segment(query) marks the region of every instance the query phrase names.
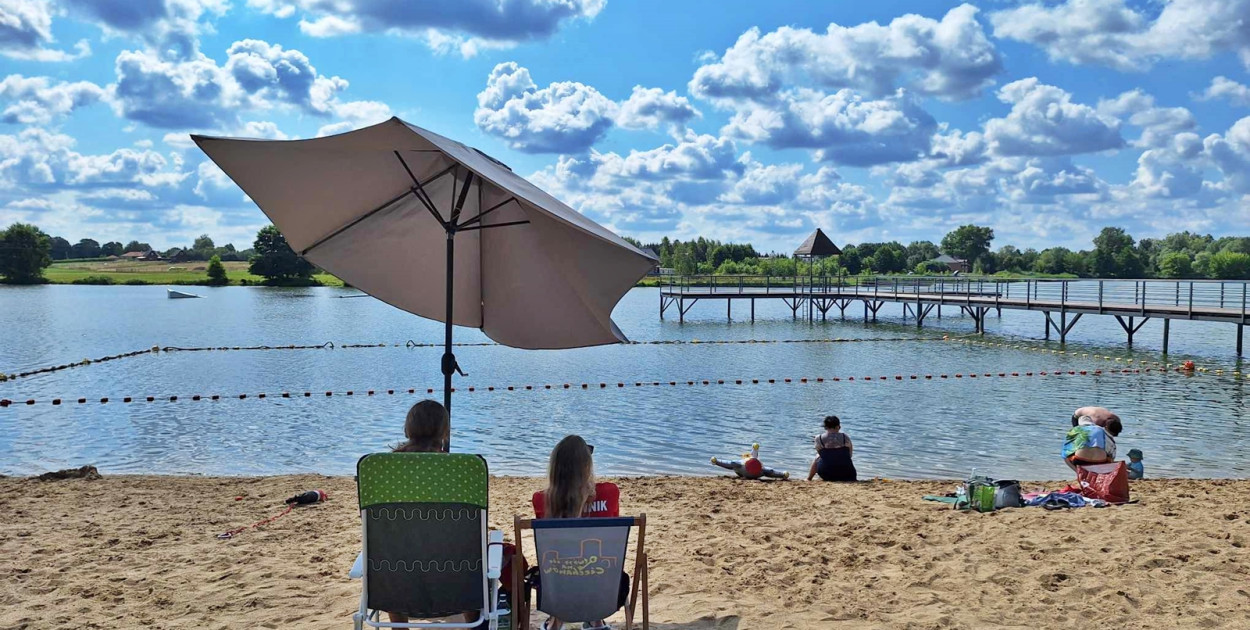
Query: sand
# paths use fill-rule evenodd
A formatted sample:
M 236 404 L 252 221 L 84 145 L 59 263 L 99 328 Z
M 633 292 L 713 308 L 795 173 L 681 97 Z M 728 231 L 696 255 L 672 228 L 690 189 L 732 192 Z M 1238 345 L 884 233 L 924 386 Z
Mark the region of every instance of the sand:
M 625 509 L 648 514 L 653 626 L 657 628 L 988 628 L 1154 627 L 1246 628 L 1250 612 L 1250 481 L 1168 480 L 1134 482 L 1135 506 L 1053 512 L 1035 508 L 980 514 L 957 513 L 919 497 L 952 488 L 949 482 L 872 482 L 853 485 L 743 482 L 725 478 L 647 478 L 618 480 Z M 360 587 L 345 575 L 360 545 L 353 480 L 344 477 L 292 476 L 256 478 L 105 476 L 104 480 L 0 480 L 0 628 L 349 628 Z M 513 513 L 528 514 L 528 496 L 541 482 L 525 478 L 502 478 L 492 481 L 492 523 L 510 525 Z M 288 495 L 316 487 L 330 492 L 331 502 L 296 511 L 269 525 L 222 542 L 214 534 L 276 513 Z

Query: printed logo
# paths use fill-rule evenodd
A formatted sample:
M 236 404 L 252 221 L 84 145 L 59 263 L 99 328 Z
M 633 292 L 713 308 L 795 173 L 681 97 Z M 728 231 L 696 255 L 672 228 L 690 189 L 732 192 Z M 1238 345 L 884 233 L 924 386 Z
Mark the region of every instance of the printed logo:
M 586 539 L 581 541 L 580 550 L 580 555 L 576 557 L 561 557 L 558 551 L 551 550 L 545 553 L 540 564 L 543 574 L 552 574 L 568 576 L 594 576 L 606 574 L 610 568 L 619 566 L 619 558 L 610 556 L 603 556 L 602 551 L 602 541 L 598 539 Z

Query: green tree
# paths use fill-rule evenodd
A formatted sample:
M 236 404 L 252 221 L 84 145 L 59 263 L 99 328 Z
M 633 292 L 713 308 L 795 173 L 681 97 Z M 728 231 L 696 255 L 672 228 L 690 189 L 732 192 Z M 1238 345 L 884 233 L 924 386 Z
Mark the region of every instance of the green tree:
M 914 241 L 906 247 L 906 264 L 907 268 L 916 268 L 921 263 L 937 258 L 940 254 L 938 247 L 930 241 Z
M 838 261 L 842 267 L 846 269 L 847 273 L 851 275 L 859 275 L 864 269 L 863 258 L 857 246 L 849 245 L 842 249 L 842 254 L 838 257 Z
M 151 246 L 146 243 L 142 243 L 136 240 L 131 240 L 124 248 L 124 253 L 139 252 L 144 252 L 152 250 Z
M 215 245 L 212 239 L 207 234 L 203 234 L 193 241 L 192 249 L 204 251 L 215 249 Z
M 1105 227 L 1093 241 L 1095 246 L 1090 258 L 1093 273 L 1098 277 L 1111 278 L 1136 278 L 1142 275 L 1143 267 L 1134 250 L 1134 238 L 1121 228 L 1115 227 Z
M 1068 271 L 1065 266 L 1065 258 L 1073 252 L 1063 247 L 1055 247 L 1043 250 L 1038 256 L 1033 266 L 1033 270 L 1039 273 L 1050 274 L 1062 274 Z
M 219 256 L 213 255 L 208 262 L 207 273 L 210 285 L 221 286 L 228 284 L 229 281 L 226 270 Z
M 309 279 L 314 271 L 314 266 L 295 253 L 288 244 L 285 238 L 276 227 L 269 225 L 258 232 L 253 248 L 255 252 L 250 261 L 249 272 L 254 275 L 261 276 L 272 282 L 293 279 Z
M 949 233 L 942 239 L 941 246 L 942 251 L 949 255 L 965 260 L 971 265 L 983 257 L 989 250 L 995 234 L 991 228 L 969 224 L 960 227 Z
M 65 239 L 60 237 L 50 237 L 50 255 L 53 260 L 64 260 L 70 258 L 72 249 L 72 245 Z
M 1159 257 L 1157 268 L 1157 275 L 1162 278 L 1188 278 L 1193 274 L 1192 259 L 1188 253 L 1181 251 L 1171 251 L 1163 254 Z
M 0 273 L 9 284 L 33 284 L 42 282 L 42 270 L 51 264 L 49 237 L 38 228 L 29 224 L 15 223 L 0 233 Z
M 101 254 L 104 256 L 120 256 L 124 251 L 123 245 L 120 242 L 110 241 L 101 246 Z
M 1230 279 L 1237 280 L 1250 279 L 1250 254 L 1227 250 L 1224 250 L 1211 255 L 1208 264 L 1208 270 L 1210 277 L 1218 279 Z
M 101 248 L 98 242 L 92 239 L 82 239 L 72 247 L 71 253 L 74 258 L 95 258 L 100 256 Z

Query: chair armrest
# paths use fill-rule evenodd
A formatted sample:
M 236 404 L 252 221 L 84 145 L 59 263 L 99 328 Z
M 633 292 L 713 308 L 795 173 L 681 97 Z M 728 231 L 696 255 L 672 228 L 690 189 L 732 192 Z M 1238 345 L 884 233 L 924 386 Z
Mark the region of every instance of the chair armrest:
M 499 579 L 501 573 L 503 558 L 503 531 L 493 530 L 488 533 L 487 576 L 490 579 Z
M 356 558 L 349 572 L 349 579 L 361 579 L 363 576 L 363 552 L 360 552 Z

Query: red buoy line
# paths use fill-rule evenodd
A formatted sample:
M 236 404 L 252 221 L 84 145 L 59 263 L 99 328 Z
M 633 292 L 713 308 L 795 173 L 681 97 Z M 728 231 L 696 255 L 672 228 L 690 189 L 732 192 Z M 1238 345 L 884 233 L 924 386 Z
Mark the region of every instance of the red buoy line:
M 471 386 L 451 389 L 468 393 L 564 390 L 590 390 L 687 387 L 719 385 L 743 386 L 750 385 L 831 383 L 891 383 L 917 381 L 989 380 L 1000 379 L 1055 377 L 1177 373 L 1195 375 L 1195 371 L 1182 368 L 1162 369 L 1146 367 L 1105 370 L 1054 370 L 983 372 L 867 376 L 799 377 L 777 378 L 691 379 L 690 380 L 593 382 L 496 386 Z M 270 399 L 394 396 L 408 394 L 432 394 L 442 389 L 413 387 L 370 390 L 313 391 L 224 395 L 200 395 L 136 396 L 89 398 L 85 397 L 41 400 L 31 399 L 0 399 L 0 408 L 23 405 L 28 406 L 43 404 L 51 405 L 162 402 Z
M 183 347 L 171 346 L 155 346 L 151 348 L 42 368 L 11 374 L 0 372 L 0 383 L 26 377 L 147 354 L 183 352 L 259 351 L 276 350 L 320 350 L 378 348 L 443 348 L 444 343 L 419 343 L 408 339 L 405 343 L 347 344 L 335 344 L 329 341 L 322 344 L 308 345 L 289 344 L 275 345 Z M 944 338 L 930 337 L 874 337 L 870 338 L 839 338 L 760 340 L 664 340 L 632 341 L 621 345 L 725 345 L 748 344 L 799 344 L 822 343 L 885 342 L 920 341 L 944 341 Z M 502 345 L 495 342 L 459 342 L 451 344 L 456 347 L 485 347 Z

